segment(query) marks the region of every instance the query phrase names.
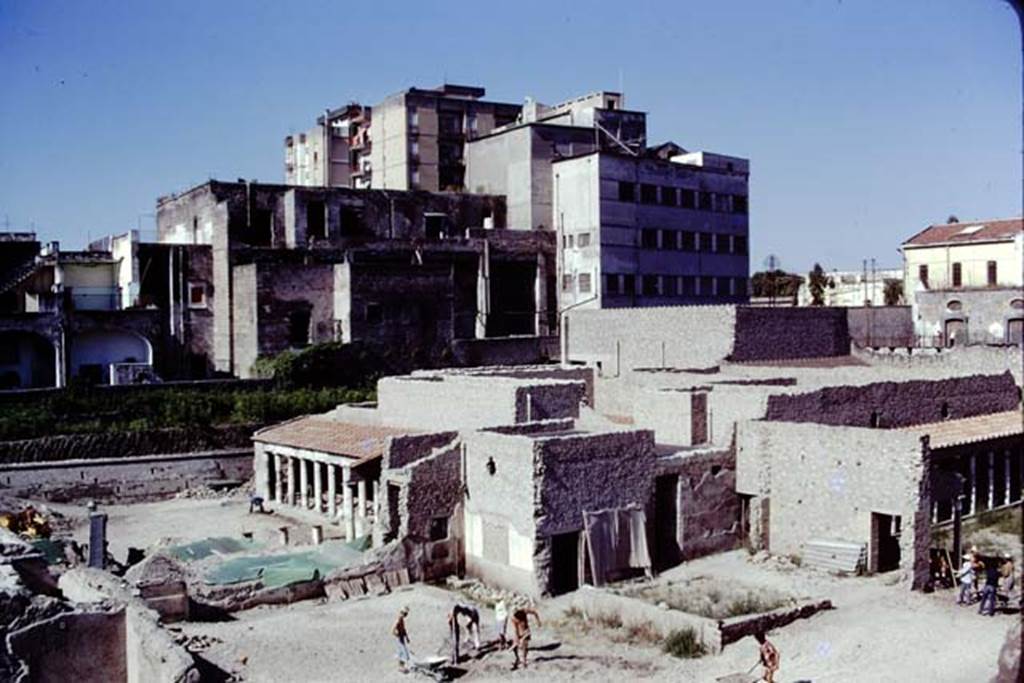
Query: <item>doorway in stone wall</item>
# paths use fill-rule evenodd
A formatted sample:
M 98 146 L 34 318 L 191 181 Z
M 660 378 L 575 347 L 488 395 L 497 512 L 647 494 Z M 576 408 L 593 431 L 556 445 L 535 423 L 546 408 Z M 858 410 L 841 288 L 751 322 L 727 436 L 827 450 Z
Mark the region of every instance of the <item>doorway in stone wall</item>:
M 898 569 L 900 564 L 900 548 L 901 516 L 872 512 L 872 545 L 874 549 L 875 563 L 874 571 L 880 573 L 891 571 Z
M 655 531 L 655 537 L 654 558 L 655 568 L 659 571 L 675 566 L 680 562 L 681 553 L 678 541 L 678 507 L 679 475 L 664 475 L 655 478 L 655 507 L 654 511 Z
M 576 590 L 579 586 L 579 572 L 580 532 L 570 532 L 551 536 L 551 575 L 550 590 L 553 595 L 558 595 Z

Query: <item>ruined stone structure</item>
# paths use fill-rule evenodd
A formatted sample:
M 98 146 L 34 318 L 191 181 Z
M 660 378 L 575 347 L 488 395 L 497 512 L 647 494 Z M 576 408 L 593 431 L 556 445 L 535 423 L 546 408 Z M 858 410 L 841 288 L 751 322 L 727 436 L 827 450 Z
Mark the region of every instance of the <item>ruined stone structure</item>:
M 183 346 L 209 360 L 212 370 L 247 377 L 256 358 L 324 341 L 364 341 L 384 344 L 424 360 L 445 358 L 455 340 L 520 335 L 547 335 L 552 328 L 554 261 L 553 237 L 548 233 L 505 230 L 505 205 L 501 197 L 211 182 L 159 201 L 157 219 L 161 245 L 205 246 L 211 254 L 185 260 L 185 271 L 178 279 L 201 284 L 202 318 L 192 326 L 192 306 L 180 328 Z

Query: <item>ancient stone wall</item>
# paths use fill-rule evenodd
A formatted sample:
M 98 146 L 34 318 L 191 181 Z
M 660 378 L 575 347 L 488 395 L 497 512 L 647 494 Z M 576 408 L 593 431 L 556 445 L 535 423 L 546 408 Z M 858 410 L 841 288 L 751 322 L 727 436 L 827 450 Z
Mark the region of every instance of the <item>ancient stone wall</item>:
M 96 458 L 88 460 L 57 461 L 50 463 L 28 463 L 0 466 L 0 493 L 20 497 L 66 502 L 91 499 L 103 502 L 139 502 L 167 497 L 186 489 L 197 488 L 212 480 L 229 480 L 246 481 L 253 473 L 253 455 L 250 447 L 246 449 L 191 453 L 184 455 L 150 455 L 125 458 Z
M 737 310 L 736 306 L 684 306 L 680 307 L 655 307 L 620 309 L 576 310 L 566 313 L 566 333 L 564 341 L 571 361 L 600 363 L 603 375 L 618 375 L 636 368 L 651 367 L 704 368 L 716 365 L 733 352 L 733 339 Z
M 863 306 L 847 308 L 847 322 L 851 339 L 855 345 L 862 347 L 901 347 L 914 346 L 916 342 L 911 306 Z
M 188 453 L 228 449 L 251 448 L 251 436 L 256 425 L 232 425 L 227 426 L 187 429 L 163 429 L 127 432 L 110 431 L 101 433 L 58 435 L 32 439 L 0 442 L 0 463 L 34 463 L 97 458 L 118 458 L 153 454 Z
M 845 386 L 827 387 L 811 393 L 772 396 L 768 399 L 766 419 L 774 421 L 807 422 L 835 425 L 892 428 L 1006 411 L 1016 409 L 1020 402 L 1020 392 L 1010 373 L 999 375 L 977 375 L 930 381 L 883 382 L 854 387 Z
M 740 307 L 736 309 L 735 328 L 735 343 L 730 359 L 737 362 L 842 356 L 850 354 L 850 338 L 846 309 L 822 307 L 802 308 L 768 308 Z
M 457 437 L 459 433 L 450 431 L 425 434 L 404 435 L 392 437 L 383 457 L 382 470 L 393 468 L 402 468 L 430 455 L 436 449 L 448 445 Z
M 582 511 L 625 507 L 633 505 L 645 506 L 652 492 L 655 463 L 654 434 L 647 430 L 555 437 L 537 440 L 536 468 L 533 475 L 536 479 L 537 537 L 581 530 L 583 526 Z
M 541 380 L 536 384 L 518 388 L 516 394 L 516 422 L 532 421 L 578 417 L 580 404 L 584 399 L 586 392 L 586 385 L 582 382 Z
M 916 586 L 927 580 L 930 502 L 927 489 L 927 464 L 919 436 L 915 432 L 765 421 L 746 421 L 738 424 L 736 462 L 736 491 L 751 498 L 751 539 L 756 548 L 766 543 L 768 552 L 779 555 L 800 555 L 807 541 L 825 539 L 868 544 L 869 557 L 877 551 L 872 544 L 872 513 L 901 516 L 902 525 L 900 540 L 901 568 L 913 576 Z
M 667 474 L 678 475 L 679 483 L 677 510 L 677 540 L 681 561 L 734 549 L 742 542 L 740 524 L 740 499 L 735 490 L 735 456 L 731 450 L 710 450 L 683 454 L 679 457 L 658 459 L 658 476 Z

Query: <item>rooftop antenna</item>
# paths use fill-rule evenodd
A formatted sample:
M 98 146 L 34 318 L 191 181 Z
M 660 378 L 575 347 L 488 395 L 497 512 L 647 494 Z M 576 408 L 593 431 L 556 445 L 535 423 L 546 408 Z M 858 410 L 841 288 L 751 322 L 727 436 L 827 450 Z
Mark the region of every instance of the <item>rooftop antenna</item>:
M 618 74 L 618 93 L 624 97 L 624 73 L 622 67 L 619 67 Z

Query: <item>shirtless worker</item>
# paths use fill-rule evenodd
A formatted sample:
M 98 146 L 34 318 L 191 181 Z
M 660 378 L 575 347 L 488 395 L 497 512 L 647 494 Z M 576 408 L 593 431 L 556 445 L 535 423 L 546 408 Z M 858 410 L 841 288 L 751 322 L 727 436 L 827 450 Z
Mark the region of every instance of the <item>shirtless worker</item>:
M 764 668 L 762 679 L 766 683 L 773 683 L 773 679 L 775 672 L 779 670 L 780 655 L 779 651 L 771 642 L 767 640 L 763 632 L 758 632 L 755 637 L 760 646 L 759 649 L 760 662 Z
M 515 670 L 519 667 L 521 655 L 523 669 L 527 668 L 528 651 L 531 634 L 528 616 L 533 615 L 537 621 L 537 625 L 541 627 L 541 620 L 539 615 L 532 607 L 516 608 L 511 615 L 511 621 L 514 631 L 513 649 L 515 660 L 512 669 Z

